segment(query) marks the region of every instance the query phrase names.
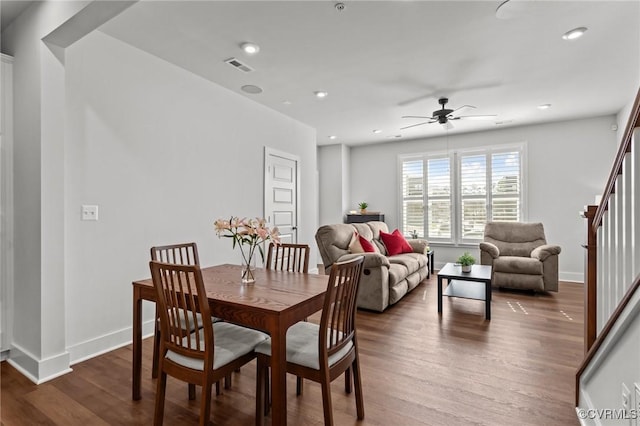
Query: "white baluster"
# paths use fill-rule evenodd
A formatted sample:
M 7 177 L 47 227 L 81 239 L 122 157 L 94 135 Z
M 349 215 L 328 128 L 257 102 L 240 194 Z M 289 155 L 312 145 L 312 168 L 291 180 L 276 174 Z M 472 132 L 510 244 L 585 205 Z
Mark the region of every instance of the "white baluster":
M 620 192 L 623 199 L 622 213 L 623 217 L 622 221 L 623 225 L 622 245 L 623 257 L 622 274 L 623 294 L 626 294 L 626 292 L 633 282 L 633 254 L 632 250 L 633 230 L 633 208 L 632 181 L 632 162 L 631 154 L 627 153 L 623 162 L 622 187 Z
M 605 325 L 605 305 L 606 307 L 605 293 L 607 264 L 605 238 L 606 234 L 607 220 L 605 214 L 601 225 L 598 229 L 597 234 L 597 299 L 596 301 L 597 321 L 596 329 L 598 335 Z
M 615 236 L 615 242 L 612 248 L 615 254 L 616 263 L 615 264 L 615 270 L 616 278 L 614 290 L 615 295 L 614 300 L 614 309 L 617 307 L 623 296 L 625 284 L 624 279 L 624 249 L 623 245 L 624 233 L 624 218 L 623 214 L 624 210 L 623 206 L 624 202 L 624 197 L 623 180 L 620 174 L 617 176 L 615 187 L 615 192 L 616 196 L 615 201 L 615 219 L 616 223 Z

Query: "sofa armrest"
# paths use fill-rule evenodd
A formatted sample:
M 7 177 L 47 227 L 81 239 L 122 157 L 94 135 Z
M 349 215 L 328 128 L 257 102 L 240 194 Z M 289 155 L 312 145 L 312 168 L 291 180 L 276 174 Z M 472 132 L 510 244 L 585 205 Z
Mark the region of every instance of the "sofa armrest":
M 382 255 L 378 253 L 353 253 L 351 254 L 347 254 L 340 257 L 336 262 L 341 262 L 353 259 L 360 256 L 364 256 L 363 268 L 373 268 L 385 266 L 388 268 L 390 265 L 390 263 L 386 256 Z
M 498 258 L 500 254 L 499 250 L 497 246 L 491 243 L 487 242 L 480 242 L 479 247 L 481 254 L 484 252 L 488 254 L 494 259 Z
M 428 245 L 428 241 L 424 239 L 407 239 L 408 244 L 412 247 L 413 251 L 413 252 L 417 253 L 426 254 L 427 249 Z
M 550 256 L 557 255 L 561 252 L 561 248 L 556 245 L 552 245 L 546 244 L 538 247 L 534 249 L 531 253 L 531 257 L 539 260 L 543 262 Z

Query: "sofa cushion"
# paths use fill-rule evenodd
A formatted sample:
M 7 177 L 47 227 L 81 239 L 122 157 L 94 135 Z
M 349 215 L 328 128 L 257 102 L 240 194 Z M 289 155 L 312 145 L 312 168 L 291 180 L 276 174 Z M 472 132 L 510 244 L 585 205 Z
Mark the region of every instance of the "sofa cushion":
M 412 248 L 397 228 L 391 233 L 387 233 L 380 230 L 380 238 L 383 242 L 386 248 L 387 254 L 389 256 L 391 256 L 403 253 L 409 253 L 413 252 L 413 248 Z
M 391 288 L 407 278 L 408 273 L 407 267 L 402 264 L 398 263 L 391 263 L 389 267 L 389 287 Z
M 388 257 L 389 262 L 392 264 L 399 264 L 403 265 L 407 269 L 407 273 L 411 274 L 427 266 L 427 257 L 418 253 L 404 253 L 402 254 Z
M 514 256 L 501 256 L 493 261 L 493 269 L 495 272 L 519 274 L 538 275 L 542 275 L 543 271 L 543 264 L 538 259 L 534 258 Z

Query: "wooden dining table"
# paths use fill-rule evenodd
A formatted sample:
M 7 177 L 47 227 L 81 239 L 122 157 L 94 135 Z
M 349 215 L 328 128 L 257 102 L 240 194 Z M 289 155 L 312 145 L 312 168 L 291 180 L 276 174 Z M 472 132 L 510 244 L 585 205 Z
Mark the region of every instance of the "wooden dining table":
M 322 309 L 329 276 L 303 273 L 270 270 L 257 268 L 255 284 L 242 284 L 240 280 L 240 266 L 226 264 L 202 269 L 202 275 L 212 315 L 230 322 L 262 330 L 270 335 L 272 350 L 271 363 L 272 425 L 287 425 L 286 367 L 286 332 L 290 326 Z M 152 280 L 149 278 L 133 282 L 133 348 L 132 397 L 135 401 L 141 398 L 142 339 L 142 300 L 155 301 L 156 296 Z

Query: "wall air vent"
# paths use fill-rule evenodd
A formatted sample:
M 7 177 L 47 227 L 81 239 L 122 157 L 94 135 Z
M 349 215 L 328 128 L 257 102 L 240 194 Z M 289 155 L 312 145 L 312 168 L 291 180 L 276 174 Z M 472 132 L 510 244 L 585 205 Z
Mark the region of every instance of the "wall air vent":
M 254 69 L 235 58 L 230 58 L 224 61 L 224 62 L 234 67 L 235 68 L 240 70 L 244 72 L 249 72 L 254 71 Z

